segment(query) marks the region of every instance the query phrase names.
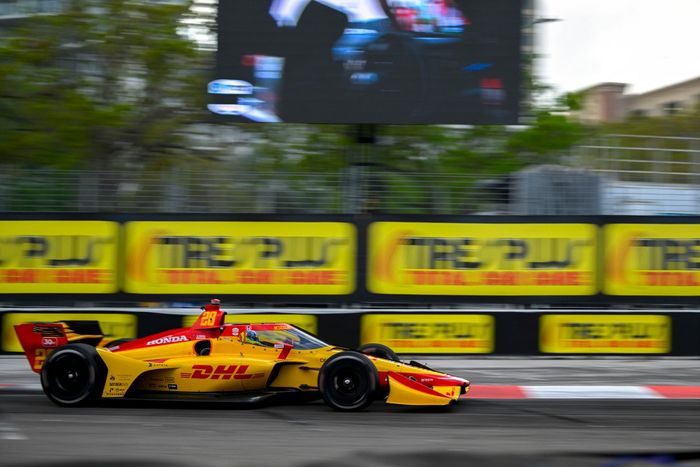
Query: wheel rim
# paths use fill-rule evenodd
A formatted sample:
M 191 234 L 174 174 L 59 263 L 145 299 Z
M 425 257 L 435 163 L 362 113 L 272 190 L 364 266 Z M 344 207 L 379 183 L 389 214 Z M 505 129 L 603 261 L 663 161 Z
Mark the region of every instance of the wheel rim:
M 91 375 L 90 367 L 87 361 L 82 355 L 70 352 L 59 355 L 52 361 L 50 370 L 48 374 L 49 386 L 54 396 L 63 401 L 71 401 L 82 398 L 88 392 Z
M 351 406 L 361 402 L 367 397 L 368 384 L 367 380 L 360 368 L 358 368 L 353 365 L 338 369 L 331 375 L 330 380 L 335 400 L 342 405 L 347 406 Z

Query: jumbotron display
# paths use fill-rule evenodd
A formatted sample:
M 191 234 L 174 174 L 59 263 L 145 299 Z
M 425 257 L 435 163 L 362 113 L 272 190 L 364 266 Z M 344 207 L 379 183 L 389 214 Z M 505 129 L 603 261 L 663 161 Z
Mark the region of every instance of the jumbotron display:
M 246 122 L 356 123 L 400 124 L 409 123 L 513 124 L 518 120 L 520 77 L 521 0 L 220 0 L 218 14 L 218 44 L 216 76 L 208 85 L 210 111 L 231 121 Z

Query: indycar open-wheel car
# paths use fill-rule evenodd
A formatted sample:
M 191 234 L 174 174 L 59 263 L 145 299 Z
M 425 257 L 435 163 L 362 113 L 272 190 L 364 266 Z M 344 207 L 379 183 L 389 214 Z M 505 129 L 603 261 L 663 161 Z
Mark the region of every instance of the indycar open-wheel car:
M 301 329 L 286 323 L 224 323 L 226 313 L 214 299 L 211 304 L 205 306 L 192 327 L 176 329 L 133 340 L 103 343 L 103 336 L 96 322 L 73 321 L 19 324 L 15 329 L 32 369 L 41 375 L 42 388 L 49 399 L 61 406 L 82 405 L 108 399 L 178 399 L 216 401 L 258 402 L 282 396 L 303 401 L 320 397 L 333 409 L 343 411 L 362 410 L 375 401 L 382 400 L 390 404 L 415 405 L 449 405 L 469 391 L 470 381 L 437 371 L 415 362 L 402 362 L 390 348 L 380 344 L 367 344 L 354 351 L 330 345 Z

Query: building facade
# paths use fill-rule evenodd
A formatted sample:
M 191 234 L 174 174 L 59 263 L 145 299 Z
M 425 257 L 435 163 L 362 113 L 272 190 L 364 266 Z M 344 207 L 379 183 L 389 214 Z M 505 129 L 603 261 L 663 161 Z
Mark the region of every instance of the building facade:
M 624 94 L 628 84 L 622 83 L 602 83 L 585 89 L 579 92 L 583 94 L 582 109 L 574 114 L 581 121 L 589 123 L 617 122 L 633 116 L 647 116 L 651 117 L 668 116 L 695 110 L 700 104 L 700 76 L 686 81 L 676 83 L 641 94 Z

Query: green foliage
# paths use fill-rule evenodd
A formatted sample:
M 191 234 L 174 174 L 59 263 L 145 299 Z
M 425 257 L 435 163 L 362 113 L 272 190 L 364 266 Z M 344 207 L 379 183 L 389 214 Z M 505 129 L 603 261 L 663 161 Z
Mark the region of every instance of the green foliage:
M 618 123 L 612 123 L 601 125 L 601 133 L 616 134 L 645 135 L 682 137 L 700 137 L 700 103 L 694 108 L 689 111 L 670 116 L 649 117 L 645 116 L 631 116 L 626 121 Z
M 557 100 L 557 105 L 571 111 L 578 111 L 582 110 L 584 102 L 585 97 L 585 93 L 581 92 L 570 92 L 560 96 Z
M 572 147 L 591 131 L 581 124 L 571 120 L 567 115 L 545 110 L 538 112 L 534 123 L 526 129 L 514 133 L 509 137 L 507 147 L 509 152 L 516 157 L 522 165 L 531 165 L 551 163 L 558 163 L 561 156 L 566 154 L 568 150 Z
M 0 143 L 0 161 L 35 166 L 52 166 L 61 168 L 122 166 L 131 161 L 148 162 L 183 150 L 178 145 L 178 130 L 196 118 L 201 118 L 201 107 L 193 105 L 203 93 L 205 78 L 201 64 L 203 59 L 192 43 L 178 33 L 179 19 L 188 11 L 189 5 L 151 4 L 147 1 L 125 0 L 74 0 L 67 11 L 59 15 L 29 17 L 15 30 L 5 31 L 0 40 Z

